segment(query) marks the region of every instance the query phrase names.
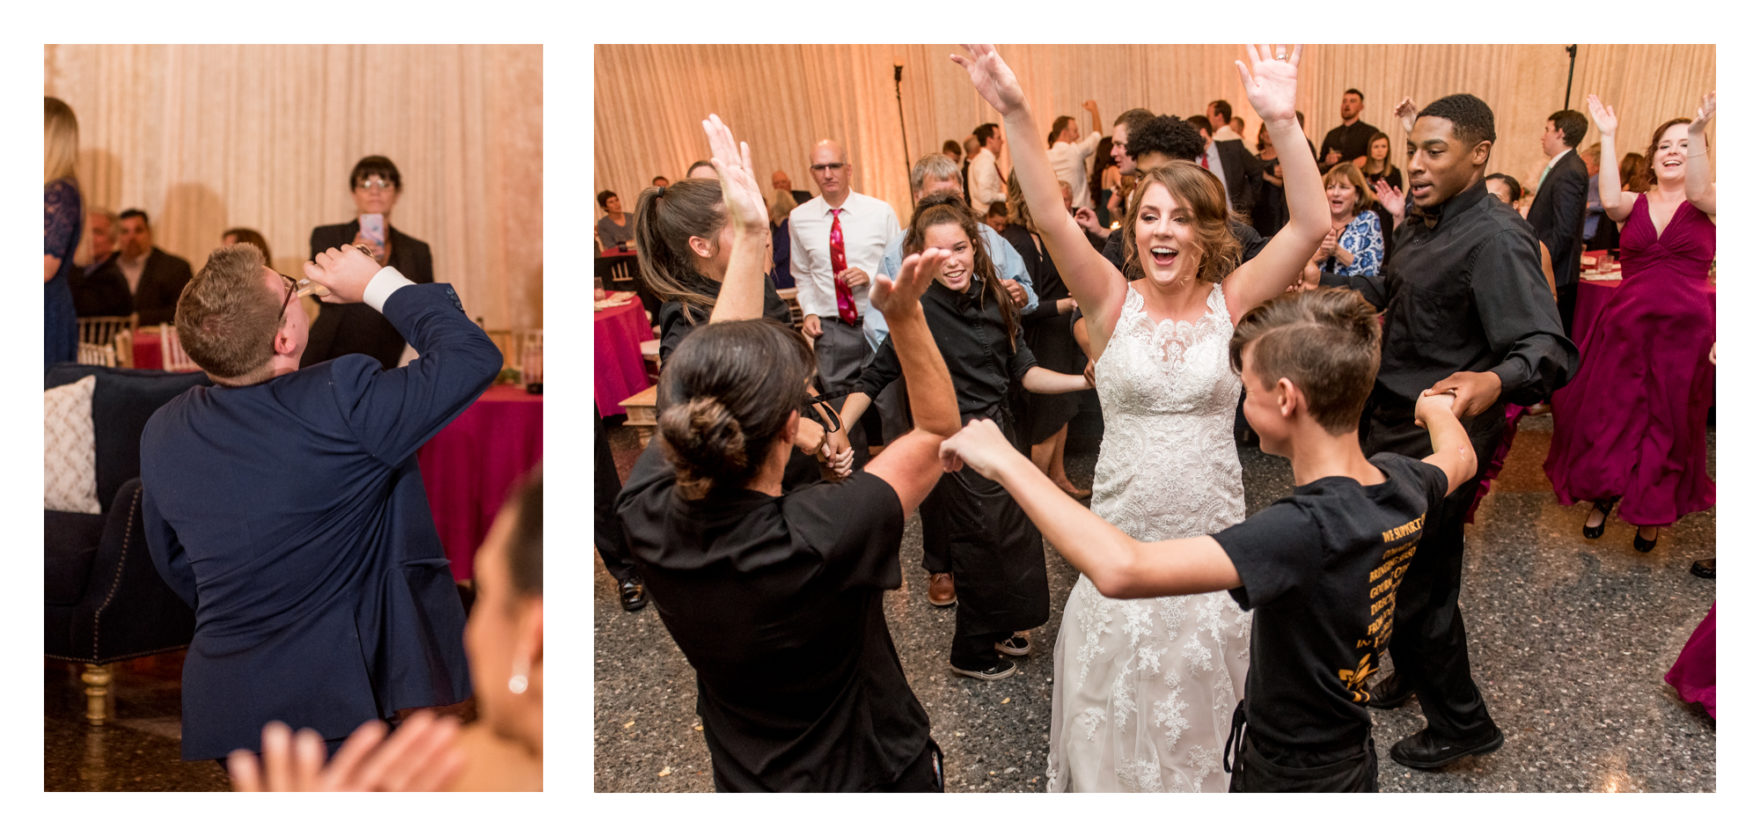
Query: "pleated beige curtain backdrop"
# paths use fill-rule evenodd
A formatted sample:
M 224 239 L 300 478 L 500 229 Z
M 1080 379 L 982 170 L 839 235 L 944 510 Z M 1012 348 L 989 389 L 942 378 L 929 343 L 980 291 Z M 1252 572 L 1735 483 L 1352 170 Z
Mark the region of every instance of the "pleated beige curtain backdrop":
M 543 268 L 542 49 L 538 46 L 47 45 L 44 54 L 45 92 L 69 102 L 80 122 L 79 177 L 87 208 L 142 208 L 151 216 L 157 246 L 187 258 L 198 271 L 226 228 L 251 226 L 266 235 L 277 270 L 294 275 L 308 256 L 312 227 L 349 221 L 356 214 L 347 179 L 356 160 L 381 153 L 396 162 L 405 184 L 391 223 L 432 246 L 436 280 L 454 284 L 468 312 L 492 329 L 542 326 Z
M 837 139 L 847 147 L 855 170 L 854 189 L 890 202 L 902 219 L 909 216 L 908 163 L 916 157 L 937 151 L 946 139 L 962 140 L 977 125 L 999 118 L 972 90 L 963 70 L 947 59 L 954 45 L 600 45 L 595 48 L 595 188 L 618 191 L 628 212 L 656 174 L 679 179 L 692 161 L 708 155 L 699 120 L 715 111 L 751 144 L 761 186 L 768 192 L 770 171 L 783 169 L 797 188 L 817 193 L 807 168 L 810 145 L 823 136 Z M 1538 140 L 1548 114 L 1564 107 L 1570 57 L 1562 44 L 1542 45 L 1311 45 L 1303 48 L 1299 106 L 1315 145 L 1336 124 L 1342 91 L 1353 86 L 1366 95 L 1364 119 L 1390 133 L 1396 155 L 1403 155 L 1405 135 L 1391 111 L 1408 94 L 1421 106 L 1445 94 L 1468 91 L 1486 100 L 1496 113 L 1498 136 L 1488 171 L 1508 173 L 1533 187 L 1546 161 Z M 1225 98 L 1246 121 L 1250 148 L 1259 123 L 1247 101 L 1233 61 L 1245 55 L 1240 45 L 1003 45 L 999 49 L 1020 78 L 1043 131 L 1057 115 L 1074 115 L 1084 131 L 1090 126 L 1081 102 L 1096 99 L 1106 131 L 1124 109 L 1139 106 L 1184 117 L 1203 112 L 1209 100 Z M 1668 117 L 1693 114 L 1701 94 L 1715 88 L 1715 46 L 1583 45 L 1579 49 L 1570 107 L 1586 113 L 1585 94 L 1595 92 L 1614 107 L 1621 120 L 1619 151 L 1643 151 L 1652 128 Z M 903 131 L 893 79 L 893 65 L 902 65 Z

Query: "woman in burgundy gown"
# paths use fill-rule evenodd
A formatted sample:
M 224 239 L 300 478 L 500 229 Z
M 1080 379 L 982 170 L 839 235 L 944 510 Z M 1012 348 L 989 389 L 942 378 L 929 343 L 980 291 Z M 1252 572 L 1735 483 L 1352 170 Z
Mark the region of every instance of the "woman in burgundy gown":
M 1706 96 L 1695 119 L 1673 119 L 1655 130 L 1648 154 L 1648 189 L 1641 194 L 1620 190 L 1615 153 L 1615 115 L 1592 95 L 1588 108 L 1602 132 L 1601 198 L 1610 218 L 1626 222 L 1621 235 L 1622 286 L 1591 325 L 1581 349 L 1583 360 L 1578 376 L 1553 399 L 1556 428 L 1545 469 L 1561 502 L 1595 501 L 1584 527 L 1585 538 L 1598 538 L 1616 501 L 1623 519 L 1638 526 L 1633 546 L 1642 553 L 1654 547 L 1661 527 L 1714 504 L 1715 488 L 1707 474 L 1706 424 L 1714 390 L 1714 375 L 1709 356 L 1714 341 L 1715 315 L 1706 284 L 1715 255 L 1715 185 L 1711 180 L 1704 129 L 1715 110 L 1714 94 Z

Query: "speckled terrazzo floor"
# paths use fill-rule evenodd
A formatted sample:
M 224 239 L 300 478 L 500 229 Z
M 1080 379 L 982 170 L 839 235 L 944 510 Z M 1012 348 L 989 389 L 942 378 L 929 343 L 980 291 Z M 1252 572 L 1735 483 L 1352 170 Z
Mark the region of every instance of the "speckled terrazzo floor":
M 226 791 L 230 787 L 224 770 L 214 761 L 185 762 L 180 759 L 180 682 L 183 653 L 179 652 L 117 663 L 112 685 L 115 719 L 105 726 L 92 727 L 84 720 L 85 704 L 78 665 L 50 660 L 45 663 L 44 688 L 44 791 Z
M 1551 416 L 1525 417 L 1501 477 L 1468 528 L 1462 599 L 1476 678 L 1507 740 L 1502 749 L 1435 772 L 1412 771 L 1387 757 L 1390 744 L 1424 726 L 1417 703 L 1374 715 L 1382 791 L 1456 792 L 1715 791 L 1716 727 L 1699 706 L 1684 704 L 1661 678 L 1715 599 L 1716 584 L 1688 574 L 1691 561 L 1715 554 L 1715 510 L 1691 516 L 1665 532 L 1656 550 L 1644 556 L 1631 549 L 1632 527 L 1614 519 L 1601 540 L 1585 541 L 1579 531 L 1588 506 L 1560 507 L 1541 469 L 1551 434 Z M 888 621 L 912 687 L 930 715 L 934 737 L 944 750 L 950 792 L 1036 792 L 1043 787 L 1050 704 L 1051 646 L 1075 572 L 1048 546 L 1052 618 L 1032 635 L 1036 646 L 1019 676 L 989 684 L 954 676 L 945 667 L 954 614 L 926 604 L 918 520 L 907 523 L 902 552 L 906 586 L 885 596 Z M 595 790 L 601 792 L 702 792 L 712 790 L 709 759 L 694 711 L 694 675 L 651 607 L 632 614 L 621 611 L 610 576 L 598 567 L 595 588 Z M 1244 449 L 1241 454 L 1249 514 L 1287 492 L 1292 481 L 1286 461 Z M 1073 480 L 1088 485 L 1095 456 L 1092 445 L 1075 443 L 1067 464 Z M 619 469 L 626 473 L 636 454 L 631 430 L 612 431 Z M 1709 443 L 1715 479 L 1715 430 Z

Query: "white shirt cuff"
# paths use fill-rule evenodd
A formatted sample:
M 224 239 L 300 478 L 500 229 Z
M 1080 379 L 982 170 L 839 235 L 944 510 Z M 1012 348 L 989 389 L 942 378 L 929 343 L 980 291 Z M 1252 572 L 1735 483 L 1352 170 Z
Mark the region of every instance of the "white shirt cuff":
M 375 310 L 382 313 L 384 304 L 395 291 L 414 284 L 393 267 L 385 266 L 378 271 L 363 291 L 363 301 Z

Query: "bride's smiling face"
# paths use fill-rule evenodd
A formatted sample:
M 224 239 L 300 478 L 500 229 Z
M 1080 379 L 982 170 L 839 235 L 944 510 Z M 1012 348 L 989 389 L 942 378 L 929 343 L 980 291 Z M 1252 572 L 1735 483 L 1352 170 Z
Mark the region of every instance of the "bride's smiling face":
M 1135 215 L 1135 229 L 1137 256 L 1147 278 L 1160 287 L 1191 281 L 1197 272 L 1201 254 L 1197 241 L 1197 232 L 1189 207 L 1177 199 L 1166 186 L 1159 182 L 1151 182 L 1144 193 Z

